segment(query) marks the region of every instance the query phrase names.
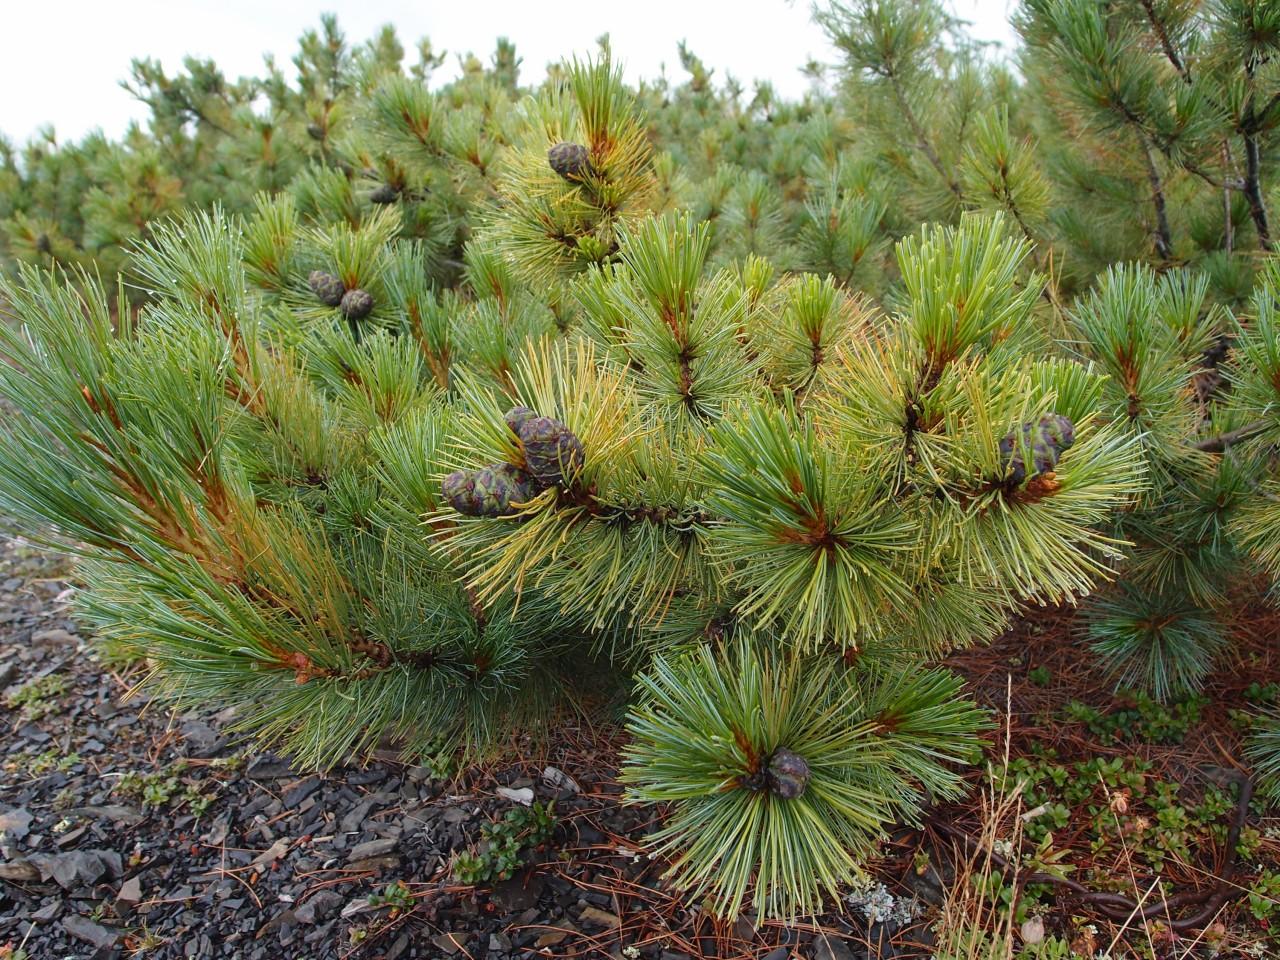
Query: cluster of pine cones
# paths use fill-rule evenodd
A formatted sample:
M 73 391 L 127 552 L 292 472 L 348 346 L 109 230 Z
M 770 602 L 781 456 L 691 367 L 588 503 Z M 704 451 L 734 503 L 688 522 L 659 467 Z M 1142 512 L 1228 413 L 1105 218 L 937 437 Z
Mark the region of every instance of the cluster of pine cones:
M 519 511 L 518 505 L 530 500 L 542 491 L 554 486 L 568 487 L 584 463 L 584 450 L 580 439 L 560 420 L 539 415 L 527 407 L 517 406 L 504 415 L 505 421 L 518 438 L 523 457 L 523 464 L 500 463 L 473 470 L 458 470 L 448 475 L 441 486 L 444 499 L 457 512 L 471 516 L 497 517 L 513 515 Z
M 340 278 L 324 271 L 315 270 L 310 273 L 308 280 L 311 289 L 319 301 L 327 306 L 337 306 L 344 317 L 350 320 L 361 320 L 372 311 L 374 304 L 372 296 L 365 290 L 358 288 L 347 289 Z

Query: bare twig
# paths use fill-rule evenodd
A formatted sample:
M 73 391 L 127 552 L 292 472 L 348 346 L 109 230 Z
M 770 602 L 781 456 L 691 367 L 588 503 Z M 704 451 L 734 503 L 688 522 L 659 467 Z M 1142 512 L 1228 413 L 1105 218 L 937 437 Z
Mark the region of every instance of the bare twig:
M 1199 441 L 1193 445 L 1193 449 L 1210 453 L 1221 453 L 1232 446 L 1238 443 L 1256 436 L 1269 426 L 1268 421 L 1256 421 L 1231 431 Z

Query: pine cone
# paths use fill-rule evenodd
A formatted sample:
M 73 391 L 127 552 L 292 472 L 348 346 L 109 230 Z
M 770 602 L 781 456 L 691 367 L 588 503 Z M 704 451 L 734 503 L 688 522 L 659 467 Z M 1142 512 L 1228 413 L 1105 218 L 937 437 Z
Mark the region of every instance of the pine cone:
M 372 296 L 364 290 L 357 288 L 353 288 L 342 295 L 340 302 L 340 309 L 344 316 L 350 320 L 359 320 L 369 315 L 373 308 L 374 304 Z
M 552 418 L 535 416 L 520 423 L 518 434 L 524 451 L 526 468 L 540 486 L 565 485 L 584 464 L 584 451 L 581 441 L 564 423 Z
M 785 748 L 779 748 L 774 751 L 769 760 L 766 775 L 769 789 L 780 798 L 789 800 L 798 798 L 804 793 L 811 775 L 810 768 L 803 757 Z
M 369 198 L 372 203 L 381 205 L 390 204 L 396 202 L 399 196 L 399 192 L 393 185 L 383 183 L 371 193 Z
M 1074 425 L 1070 419 L 1057 414 L 1044 415 L 1034 424 L 1025 424 L 1002 438 L 999 444 L 1002 465 L 1006 468 L 1006 482 L 1015 486 L 1023 483 L 1028 477 L 1022 451 L 1029 448 L 1032 455 L 1032 477 L 1048 473 L 1054 470 L 1062 452 L 1074 445 Z
M 312 123 L 307 125 L 306 130 L 307 134 L 313 139 L 318 140 L 323 140 L 326 134 L 324 128 L 318 124 Z
M 1051 441 L 1058 450 L 1059 454 L 1074 445 L 1074 424 L 1067 417 L 1056 414 L 1049 414 L 1041 417 L 1038 424 L 1042 437 Z
M 446 476 L 442 484 L 442 491 L 443 499 L 457 512 L 470 515 L 475 512 L 475 489 L 476 471 L 470 470 L 458 470 Z
M 556 173 L 567 180 L 579 179 L 586 173 L 590 171 L 589 152 L 587 148 L 580 144 L 569 142 L 559 142 L 550 148 L 547 155 L 549 164 Z
M 345 288 L 342 282 L 338 277 L 321 270 L 313 270 L 309 276 L 309 284 L 319 301 L 328 306 L 337 306 L 343 299 Z
M 508 426 L 518 437 L 523 424 L 532 419 L 536 418 L 537 414 L 529 408 L 524 406 L 516 406 L 507 411 L 504 415 L 504 419 Z
M 528 501 L 538 493 L 526 472 L 508 464 L 496 464 L 477 470 L 460 470 L 448 475 L 442 483 L 443 499 L 457 512 L 470 516 L 496 517 L 512 515 L 518 511 L 514 505 Z
M 1224 362 L 1231 349 L 1231 339 L 1226 336 L 1219 336 L 1215 341 L 1204 353 L 1201 360 L 1201 366 L 1208 368 L 1215 368 Z
M 518 468 L 504 463 L 484 467 L 476 473 L 474 484 L 474 503 L 477 515 L 495 517 L 510 515 L 519 511 L 514 504 L 526 502 L 537 494 L 528 474 Z

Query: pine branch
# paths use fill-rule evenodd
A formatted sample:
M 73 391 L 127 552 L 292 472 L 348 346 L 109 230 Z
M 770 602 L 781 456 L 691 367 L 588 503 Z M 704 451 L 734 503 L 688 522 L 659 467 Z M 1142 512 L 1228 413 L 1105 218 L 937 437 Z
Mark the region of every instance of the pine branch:
M 1192 82 L 1190 69 L 1174 48 L 1165 23 L 1158 17 L 1155 11 L 1153 0 L 1140 0 L 1149 22 L 1159 40 L 1166 57 L 1186 83 Z
M 1247 201 L 1260 246 L 1269 252 L 1274 248 L 1270 233 L 1268 214 L 1261 187 L 1261 153 L 1256 132 L 1244 133 L 1244 140 L 1246 155 L 1246 172 L 1243 191 Z
M 1148 181 L 1151 189 L 1151 197 L 1156 217 L 1155 243 L 1158 255 L 1165 260 L 1171 260 L 1173 253 L 1172 237 L 1166 209 L 1166 201 L 1163 184 L 1150 149 L 1150 140 L 1139 125 L 1135 130 L 1135 134 L 1138 138 L 1146 168 Z
M 930 164 L 943 179 L 951 193 L 959 200 L 963 200 L 963 193 L 959 184 L 947 168 L 931 142 L 902 89 L 899 77 L 891 71 L 885 75 L 903 116 L 916 139 L 917 145 L 925 155 Z
M 1195 450 L 1211 453 L 1221 453 L 1238 443 L 1253 438 L 1272 425 L 1270 421 L 1257 421 L 1231 431 L 1196 442 L 1192 445 Z

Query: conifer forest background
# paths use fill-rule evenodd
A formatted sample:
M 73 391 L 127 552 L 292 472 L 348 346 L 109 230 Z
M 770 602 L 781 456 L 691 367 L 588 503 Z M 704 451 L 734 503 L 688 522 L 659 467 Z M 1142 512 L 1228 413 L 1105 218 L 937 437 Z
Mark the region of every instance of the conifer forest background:
M 977 42 L 939 0 L 820 0 L 812 9 L 838 60 L 804 65 L 812 90 L 797 100 L 726 78 L 681 42 L 679 77 L 626 83 L 606 37 L 538 72 L 505 40 L 438 83 L 445 54 L 393 31 L 348 38 L 330 15 L 302 35 L 292 62 L 233 80 L 210 61 L 134 59 L 125 87 L 150 113 L 120 139 L 0 141 L 0 510 L 6 537 L 0 630 L 0 957 L 751 957 L 1071 960 L 1280 957 L 1280 222 L 1280 3 L 1273 0 L 1022 0 L 1013 14 L 1020 45 L 1006 58 Z

